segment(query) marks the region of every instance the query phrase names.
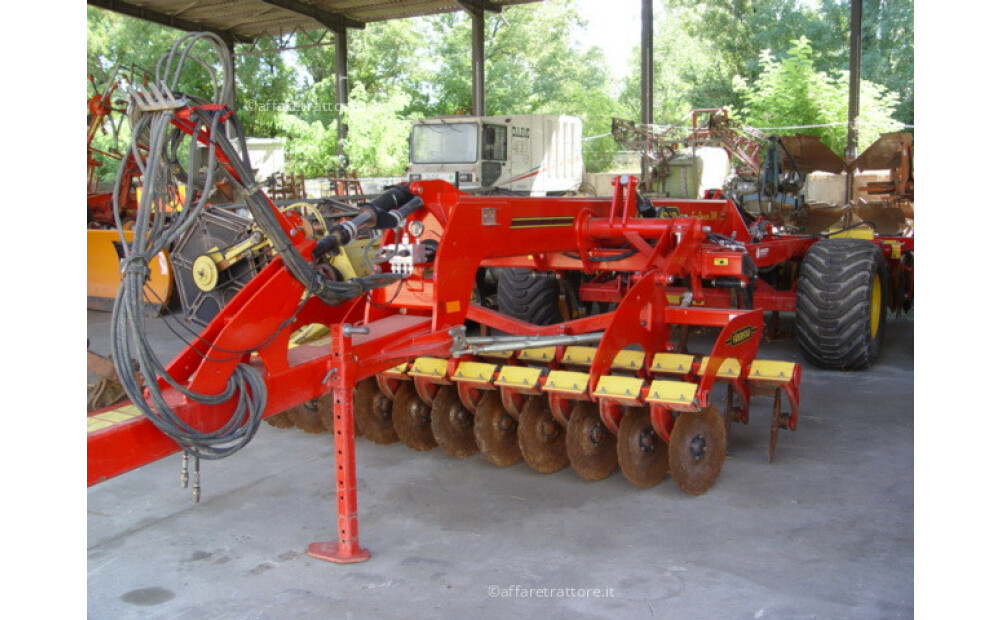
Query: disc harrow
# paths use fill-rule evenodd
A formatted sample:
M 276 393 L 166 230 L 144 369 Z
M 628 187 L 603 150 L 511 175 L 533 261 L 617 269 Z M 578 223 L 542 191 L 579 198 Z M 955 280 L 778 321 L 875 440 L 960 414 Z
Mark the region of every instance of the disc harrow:
M 585 480 L 600 480 L 620 469 L 637 486 L 653 486 L 669 472 L 681 490 L 692 495 L 708 491 L 719 476 L 726 451 L 727 425 L 748 421 L 751 396 L 769 393 L 773 398 L 768 460 L 773 459 L 779 430 L 798 427 L 800 368 L 794 363 L 756 359 L 767 311 L 786 310 L 795 293 L 770 287 L 757 271 L 799 258 L 817 239 L 780 237 L 759 219 L 752 235 L 745 216 L 730 199 L 713 195 L 701 200 L 647 199 L 639 195 L 635 178 L 614 179 L 611 198 L 537 198 L 465 194 L 441 180 L 416 181 L 391 187 L 317 240 L 307 233 L 302 217 L 279 209 L 254 183 L 250 162 L 228 141 L 214 139 L 233 116 L 224 104 L 196 105 L 172 100 L 161 105 L 146 97 L 143 118 L 161 133 L 185 134 L 210 148 L 216 171 L 236 188 L 276 254 L 167 366 L 150 359 L 138 309 L 149 256 L 161 241 L 145 212 L 140 219 L 148 233 L 130 251 L 114 324 L 113 357 L 119 376 L 131 375 L 131 357 L 139 356 L 141 380 L 125 387 L 140 413 L 119 424 L 97 419 L 88 435 L 89 484 L 182 449 L 196 459 L 225 457 L 252 440 L 262 419 L 333 434 L 338 524 L 336 540 L 309 544 L 310 556 L 339 563 L 364 561 L 371 555 L 359 542 L 355 437 L 468 457 L 477 449 L 486 461 L 503 468 L 520 462 L 547 474 L 569 465 Z M 522 299 L 507 287 L 537 289 L 522 278 L 486 277 L 507 268 L 558 283 L 560 321 L 539 323 L 497 306 L 496 298 Z M 350 277 L 336 271 L 329 260 L 357 241 L 379 245 L 369 273 Z M 315 323 L 329 328 L 329 339 L 291 347 L 295 332 Z M 700 332 L 716 334 L 709 350 L 693 354 L 687 348 Z M 715 386 L 727 390 L 722 412 L 711 403 Z
M 727 400 L 740 402 L 721 411 L 713 406 L 698 406 L 696 392 L 711 359 L 693 354 L 661 353 L 649 356 L 640 351 L 622 350 L 615 357 L 612 374 L 599 377 L 595 390 L 588 390 L 590 374 L 578 368 L 595 356 L 597 348 L 570 346 L 505 351 L 477 359 L 449 360 L 424 357 L 396 366 L 382 376 L 414 387 L 403 392 L 410 411 L 414 394 L 424 407 L 448 407 L 450 416 L 466 420 L 464 440 L 454 440 L 442 433 L 449 445 L 445 452 L 454 456 L 469 456 L 469 448 L 453 455 L 455 442 L 468 446 L 468 420 L 475 419 L 474 441 L 487 461 L 502 468 L 523 460 L 539 473 L 554 473 L 569 464 L 583 479 L 594 481 L 610 476 L 620 466 L 629 482 L 640 488 L 654 486 L 670 472 L 683 492 L 698 495 L 711 487 L 719 473 L 726 450 L 726 418 L 748 424 L 750 396 L 769 395 L 772 399 L 772 422 L 767 459 L 772 462 L 779 429 L 795 430 L 798 423 L 800 367 L 792 362 L 755 359 L 745 368 L 735 357 L 722 360 L 716 377 L 726 384 Z M 463 390 L 472 408 L 456 395 Z M 782 410 L 782 393 L 791 410 Z
M 726 407 L 721 411 L 713 405 L 701 406 L 697 403 L 698 388 L 713 360 L 703 355 L 668 352 L 647 355 L 642 351 L 623 349 L 615 355 L 610 374 L 598 377 L 594 391 L 588 388 L 591 378 L 588 369 L 599 349 L 572 345 L 498 351 L 454 359 L 420 357 L 360 382 L 354 391 L 358 434 L 383 445 L 398 440 L 419 452 L 439 447 L 447 454 L 460 459 L 481 452 L 485 461 L 502 468 L 522 461 L 539 473 L 554 473 L 569 465 L 585 480 L 598 481 L 621 469 L 624 478 L 640 489 L 654 486 L 670 474 L 681 491 L 697 496 L 712 487 L 722 468 L 731 422 L 748 423 L 751 396 L 769 396 L 772 400 L 767 460 L 772 463 L 779 431 L 797 429 L 801 372 L 798 363 L 755 359 L 745 366 L 734 356 L 717 362 L 716 377 L 726 385 Z M 322 419 L 313 400 L 268 420 L 287 414 L 302 431 L 317 432 L 314 418 Z M 783 394 L 789 409 L 783 410 Z

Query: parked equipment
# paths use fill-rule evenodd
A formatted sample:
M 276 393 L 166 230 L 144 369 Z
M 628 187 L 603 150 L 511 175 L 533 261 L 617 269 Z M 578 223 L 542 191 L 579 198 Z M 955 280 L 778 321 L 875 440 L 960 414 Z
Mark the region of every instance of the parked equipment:
M 410 181 L 438 179 L 450 182 L 464 190 L 485 190 L 504 191 L 536 196 L 559 194 L 579 189 L 583 181 L 582 138 L 582 123 L 578 117 L 559 115 L 509 115 L 480 117 L 460 116 L 442 117 L 415 122 L 411 131 L 409 177 Z
M 653 485 L 670 472 L 684 493 L 702 494 L 716 482 L 725 455 L 727 428 L 732 419 L 747 422 L 751 395 L 762 389 L 774 396 L 769 459 L 780 428 L 797 428 L 800 372 L 797 364 L 754 359 L 763 329 L 763 312 L 746 304 L 754 280 L 746 250 L 751 238 L 731 200 L 642 202 L 632 178 L 616 181 L 613 199 L 470 196 L 439 180 L 394 187 L 316 242 L 297 213 L 280 211 L 254 183 L 247 156 L 227 141 L 214 139 L 234 117 L 223 104 L 190 104 L 165 84 L 142 94 L 140 124 L 153 144 L 169 145 L 168 134 L 179 131 L 213 147 L 207 184 L 219 174 L 245 195 L 256 225 L 278 253 L 236 294 L 172 363 L 160 366 L 145 340 L 140 300 L 150 255 L 171 239 L 150 222 L 147 202 L 141 202 L 134 242 L 125 248 L 124 281 L 114 306 L 112 358 L 127 394 L 144 416 L 91 417 L 89 481 L 93 483 L 180 448 L 197 461 L 225 457 L 252 439 L 262 418 L 314 403 L 321 425 L 327 420 L 321 397 L 331 394 L 329 425 L 335 435 L 340 523 L 337 542 L 310 545 L 311 555 L 338 562 L 361 561 L 368 556 L 358 543 L 354 459 L 355 424 L 376 442 L 398 439 L 417 449 L 441 448 L 457 457 L 478 450 L 493 464 L 508 465 L 523 458 L 539 472 L 555 471 L 568 463 L 587 480 L 603 479 L 621 464 L 626 476 L 641 487 Z M 486 272 L 499 269 L 527 270 L 496 279 L 500 301 L 528 294 L 553 302 L 557 297 L 542 290 L 566 276 L 576 298 L 569 316 L 557 317 L 550 308 L 539 310 L 551 325 L 530 324 L 531 305 L 508 314 L 489 305 Z M 338 279 L 326 262 L 368 231 L 382 231 L 379 251 L 370 274 Z M 315 323 L 330 327 L 329 346 L 290 346 L 293 332 Z M 743 309 L 698 307 L 709 287 L 733 292 Z M 718 330 L 698 355 L 687 335 L 693 326 Z M 190 203 L 173 224 L 179 230 L 194 225 L 204 202 Z M 710 401 L 714 385 L 725 385 L 729 404 L 720 412 Z M 150 148 L 144 169 L 154 171 L 163 152 Z M 683 287 L 683 302 L 670 304 L 669 290 Z M 147 191 L 158 192 L 155 179 L 143 179 Z M 789 399 L 790 411 L 781 410 L 781 392 Z
M 95 413 L 88 417 L 88 484 L 93 484 L 179 450 L 194 463 L 195 496 L 200 492 L 199 461 L 227 457 L 252 439 L 264 417 L 334 434 L 338 519 L 337 540 L 310 544 L 309 555 L 334 562 L 359 562 L 370 557 L 359 541 L 354 436 L 464 457 L 478 452 L 497 467 L 523 461 L 542 474 L 570 466 L 585 480 L 600 480 L 618 469 L 639 488 L 653 486 L 669 473 L 682 492 L 695 495 L 709 491 L 720 475 L 733 421 L 748 422 L 752 396 L 769 396 L 771 421 L 766 458 L 773 460 L 779 431 L 798 428 L 801 367 L 791 362 L 756 359 L 766 312 L 815 303 L 803 320 L 811 324 L 801 340 L 819 363 L 852 368 L 872 363 L 882 336 L 886 246 L 866 241 L 787 235 L 762 215 L 752 216 L 719 193 L 696 200 L 643 198 L 633 177 L 615 179 L 611 198 L 472 195 L 442 180 L 418 180 L 392 187 L 319 235 L 300 213 L 281 209 L 256 185 L 235 115 L 219 96 L 208 104 L 189 100 L 161 79 L 136 94 L 139 135 L 147 142 L 143 170 L 158 171 L 168 146 L 181 135 L 210 146 L 205 187 L 224 179 L 245 199 L 254 227 L 275 252 L 169 364 L 160 364 L 145 337 L 142 292 L 154 254 L 195 225 L 205 212 L 205 198 L 190 199 L 169 230 L 159 226 L 149 200 L 141 200 L 132 242 L 124 246 L 123 279 L 112 318 L 112 360 L 134 409 Z M 254 241 L 246 245 L 200 249 L 208 277 L 243 252 L 253 253 Z M 334 266 L 361 242 L 377 251 L 360 257 L 369 270 L 351 273 Z M 226 44 L 214 34 L 187 34 L 174 50 L 204 38 L 228 68 Z M 157 196 L 171 179 L 143 177 L 146 190 Z M 827 291 L 834 269 L 859 273 Z M 327 340 L 300 337 L 316 326 L 330 331 Z M 232 122 L 236 143 L 218 139 Z M 175 52 L 162 61 L 169 74 Z

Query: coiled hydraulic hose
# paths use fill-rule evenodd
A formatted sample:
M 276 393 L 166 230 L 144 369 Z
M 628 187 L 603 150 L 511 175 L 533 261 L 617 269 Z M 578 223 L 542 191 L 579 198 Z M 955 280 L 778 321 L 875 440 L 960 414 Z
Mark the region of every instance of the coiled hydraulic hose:
M 257 432 L 267 402 L 267 386 L 259 373 L 247 364 L 239 363 L 219 394 L 194 393 L 169 375 L 146 338 L 143 292 L 149 273 L 148 263 L 162 250 L 168 250 L 198 219 L 217 181 L 227 178 L 245 198 L 253 218 L 280 255 L 286 268 L 309 292 L 299 306 L 300 310 L 311 295 L 333 306 L 362 296 L 368 291 L 400 280 L 403 275 L 378 273 L 342 282 L 327 279 L 316 263 L 306 259 L 296 250 L 281 224 L 278 214 L 255 181 L 240 123 L 226 104 L 232 102 L 233 86 L 229 50 L 219 37 L 210 33 L 190 33 L 182 36 L 158 63 L 154 85 L 148 93 L 135 92 L 130 116 L 133 122 L 132 154 L 142 175 L 143 192 L 138 206 L 132 241 L 126 243 L 118 202 L 127 158 L 123 158 L 113 194 L 115 216 L 124 251 L 121 285 L 112 310 L 112 360 L 129 398 L 158 429 L 178 443 L 185 453 L 197 458 L 218 459 L 230 455 L 248 443 Z M 397 227 L 422 203 L 401 187 L 369 205 L 351 224 L 333 228 L 329 236 L 341 244 L 349 242 L 361 229 Z M 162 381 L 190 400 L 207 405 L 236 404 L 228 420 L 217 429 L 204 432 L 194 428 L 174 413 L 161 390 Z M 183 131 L 174 125 L 176 106 L 158 104 L 156 95 L 177 104 L 202 103 L 197 97 L 176 93 L 183 65 L 190 60 L 212 74 L 212 105 L 187 107 L 189 125 Z M 268 344 L 270 338 L 244 351 L 231 351 L 210 345 L 205 358 L 235 360 Z M 169 219 L 165 206 L 178 196 L 175 178 L 187 184 L 183 208 Z M 204 177 L 196 177 L 200 136 L 207 136 L 207 170 Z M 206 41 L 217 57 L 217 63 L 210 63 L 191 54 L 197 42 Z M 177 151 L 185 136 L 190 136 L 186 171 L 179 164 Z M 224 128 L 227 122 L 234 126 L 235 141 L 226 138 Z M 215 64 L 224 68 L 221 83 L 210 68 Z

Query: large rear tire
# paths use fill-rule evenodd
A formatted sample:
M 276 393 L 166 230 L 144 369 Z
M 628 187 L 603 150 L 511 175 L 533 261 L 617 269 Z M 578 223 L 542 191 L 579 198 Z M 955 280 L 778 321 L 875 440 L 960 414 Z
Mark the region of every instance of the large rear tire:
M 796 339 L 803 354 L 810 363 L 821 368 L 845 370 L 863 369 L 872 365 L 879 354 L 887 312 L 888 287 L 887 268 L 880 246 L 870 241 L 858 239 L 826 239 L 813 244 L 803 260 L 797 288 L 795 331 Z
M 528 269 L 518 268 L 505 268 L 499 270 L 498 287 L 498 304 L 501 313 L 536 325 L 549 325 L 563 321 L 559 309 L 559 292 L 557 283 Z

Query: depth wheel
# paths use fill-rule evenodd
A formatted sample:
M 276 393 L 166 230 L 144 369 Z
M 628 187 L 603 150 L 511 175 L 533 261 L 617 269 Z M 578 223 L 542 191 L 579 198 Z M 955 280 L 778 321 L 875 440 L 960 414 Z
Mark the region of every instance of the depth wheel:
M 498 467 L 512 466 L 523 459 L 518 443 L 518 422 L 504 408 L 498 391 L 486 391 L 477 405 L 474 424 L 474 434 L 477 446 L 485 459 L 490 463 Z
M 568 458 L 572 467 L 580 476 L 589 481 L 596 481 L 608 477 L 618 468 L 617 453 L 617 439 L 613 433 L 602 424 L 597 404 L 587 401 L 579 401 L 572 409 L 566 431 L 566 446 Z
M 868 368 L 877 358 L 883 337 L 889 293 L 886 264 L 880 246 L 870 241 L 858 239 L 825 239 L 813 244 L 803 259 L 796 295 L 795 336 L 801 350 L 809 362 L 821 368 L 850 370 Z
M 355 424 L 364 436 L 374 443 L 384 445 L 396 443 L 399 439 L 392 422 L 393 400 L 386 397 L 382 394 L 374 377 L 369 377 L 357 383 L 353 394 Z
M 437 446 L 431 427 L 430 407 L 420 399 L 413 384 L 409 382 L 402 382 L 395 395 L 392 410 L 392 424 L 401 442 L 408 447 L 418 451 L 424 451 L 432 449 Z
M 726 437 L 724 423 L 716 407 L 710 406 L 699 412 L 680 412 L 674 423 L 668 448 L 670 473 L 674 481 L 683 492 L 692 495 L 700 495 L 712 487 L 719 475 L 725 458 L 726 448 Z
M 565 431 L 550 411 L 547 401 L 543 396 L 530 396 L 518 420 L 518 443 L 525 462 L 535 471 L 543 474 L 554 473 L 564 468 L 569 462 L 566 450 Z
M 640 488 L 648 488 L 657 484 L 670 472 L 670 466 L 668 445 L 657 433 L 652 425 L 648 408 L 630 408 L 625 412 L 620 425 L 617 443 L 617 454 L 622 473 L 629 482 Z
M 430 413 L 432 434 L 439 447 L 447 454 L 454 457 L 463 458 L 474 454 L 478 451 L 474 431 L 474 414 L 468 411 L 462 403 L 456 389 L 452 386 L 441 386 L 433 399 Z

